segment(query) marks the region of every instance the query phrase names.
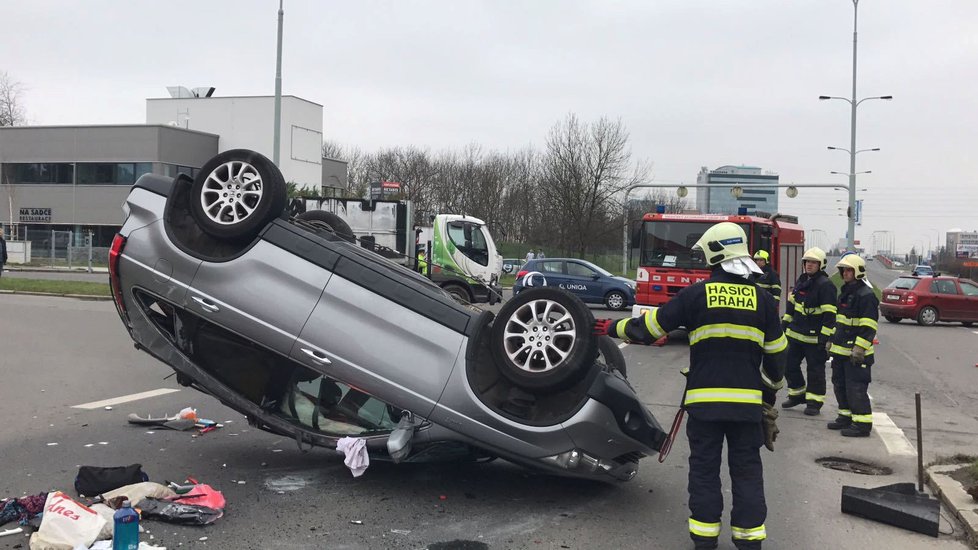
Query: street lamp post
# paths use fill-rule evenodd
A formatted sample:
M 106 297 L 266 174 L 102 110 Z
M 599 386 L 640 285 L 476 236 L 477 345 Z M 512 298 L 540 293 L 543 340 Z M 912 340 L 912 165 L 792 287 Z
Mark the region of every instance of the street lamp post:
M 273 150 L 273 161 L 276 166 L 280 166 L 281 116 L 281 102 L 282 46 L 283 22 L 284 17 L 283 4 L 283 0 L 280 0 L 280 4 L 278 12 L 277 41 L 276 69 L 275 86 L 274 109 Z
M 856 114 L 858 105 L 862 102 L 871 99 L 891 100 L 892 96 L 882 96 L 870 97 L 857 100 L 857 39 L 858 17 L 858 0 L 853 0 L 854 10 L 853 51 L 852 78 L 852 94 L 851 99 L 842 97 L 830 96 L 819 96 L 819 100 L 838 99 L 849 102 L 851 107 L 850 146 L 848 150 L 850 157 L 850 165 L 848 174 L 849 182 L 849 203 L 847 237 L 847 246 L 850 250 L 854 250 L 855 215 L 856 205 L 855 185 L 857 172 L 855 158 L 857 153 L 862 151 L 856 151 L 856 125 L 857 119 Z M 880 150 L 876 148 L 871 150 Z

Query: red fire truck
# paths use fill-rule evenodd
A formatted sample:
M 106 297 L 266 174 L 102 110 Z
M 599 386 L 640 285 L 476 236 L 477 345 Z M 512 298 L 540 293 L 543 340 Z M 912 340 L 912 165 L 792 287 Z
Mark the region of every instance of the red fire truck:
M 788 292 L 801 273 L 801 258 L 804 252 L 804 230 L 797 222 L 797 217 L 776 214 L 734 215 L 673 214 L 647 213 L 643 217 L 639 234 L 639 265 L 636 278 L 637 286 L 636 304 L 633 309 L 633 315 L 639 315 L 651 306 L 661 306 L 686 286 L 708 278 L 710 273 L 701 251 L 691 251 L 692 247 L 709 227 L 723 221 L 736 223 L 744 229 L 748 239 L 750 251 L 765 250 L 769 252 L 772 266 L 780 276 L 784 293 Z M 782 299 L 782 312 L 786 302 Z

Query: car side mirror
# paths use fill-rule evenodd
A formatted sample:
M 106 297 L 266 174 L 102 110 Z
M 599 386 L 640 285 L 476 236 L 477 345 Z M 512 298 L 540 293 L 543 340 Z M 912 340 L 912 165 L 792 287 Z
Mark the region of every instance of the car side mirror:
M 598 274 L 592 274 L 591 277 L 591 279 L 596 281 L 597 280 L 602 276 Z

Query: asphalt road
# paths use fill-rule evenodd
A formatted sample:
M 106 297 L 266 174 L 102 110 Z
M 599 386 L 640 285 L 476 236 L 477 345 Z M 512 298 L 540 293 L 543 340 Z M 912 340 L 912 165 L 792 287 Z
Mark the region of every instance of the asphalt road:
M 0 406 L 1 496 L 17 496 L 59 489 L 70 491 L 79 464 L 109 466 L 139 462 L 156 482 L 193 476 L 223 491 L 229 503 L 225 517 L 209 527 L 182 527 L 148 521 L 144 523 L 155 544 L 227 548 L 456 548 L 689 548 L 686 526 L 686 440 L 682 435 L 664 465 L 646 458 L 637 477 L 628 483 L 604 484 L 541 475 L 499 460 L 488 464 L 398 465 L 374 462 L 362 478 L 353 478 L 336 453 L 322 449 L 301 453 L 293 441 L 249 428 L 242 417 L 212 398 L 176 384 L 168 368 L 133 348 L 111 303 L 31 296 L 0 296 L 0 330 L 4 344 L 0 360 L 4 391 Z M 966 548 L 953 534 L 934 539 L 839 513 L 841 485 L 870 487 L 915 479 L 915 457 L 898 444 L 894 448 L 878 434 L 868 439 L 846 439 L 824 429 L 832 408 L 831 398 L 822 417 L 805 417 L 798 411 L 784 411 L 776 453 L 764 451 L 769 509 L 767 548 Z M 933 362 L 928 357 L 935 349 L 962 344 L 978 336 L 957 327 L 886 326 L 881 331 L 880 366 L 872 391 L 879 411 L 888 413 L 900 427 L 907 427 L 906 404 L 914 389 L 924 391 L 929 434 L 925 442 L 928 457 L 967 448 L 976 424 L 964 417 L 976 401 L 972 390 L 978 369 L 959 369 L 959 378 L 944 378 L 955 369 L 951 361 Z M 662 424 L 670 424 L 683 386 L 678 370 L 687 363 L 688 351 L 680 334 L 662 348 L 624 347 L 632 382 Z M 223 429 L 194 438 L 190 433 L 145 429 L 126 424 L 127 413 L 171 414 L 193 405 L 203 417 L 226 423 Z M 865 476 L 826 469 L 814 463 L 820 457 L 850 457 L 893 469 L 892 476 Z M 162 388 L 180 391 L 90 411 L 72 406 Z M 27 543 L 21 535 L 0 539 L 0 549 Z M 733 549 L 725 526 L 720 548 Z M 960 528 L 943 522 L 942 531 L 961 533 Z

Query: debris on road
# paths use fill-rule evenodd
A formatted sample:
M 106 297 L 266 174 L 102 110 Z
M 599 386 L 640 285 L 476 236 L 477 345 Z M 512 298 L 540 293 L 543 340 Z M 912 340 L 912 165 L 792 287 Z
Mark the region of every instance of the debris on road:
M 350 520 L 350 524 L 359 525 L 363 525 L 363 521 L 361 520 Z
M 344 437 L 337 441 L 337 445 L 336 450 L 345 454 L 344 464 L 350 469 L 353 476 L 358 477 L 362 475 L 369 466 L 369 458 L 366 446 L 366 440 L 362 438 Z
M 21 525 L 26 525 L 28 521 L 42 512 L 47 497 L 47 493 L 39 493 L 39 494 L 17 498 L 4 499 L 0 500 L 0 526 L 15 520 Z
M 74 488 L 80 496 L 94 496 L 103 494 L 128 485 L 149 481 L 149 477 L 142 469 L 141 464 L 133 464 L 126 466 L 103 467 L 97 466 L 80 466 L 74 482 Z

